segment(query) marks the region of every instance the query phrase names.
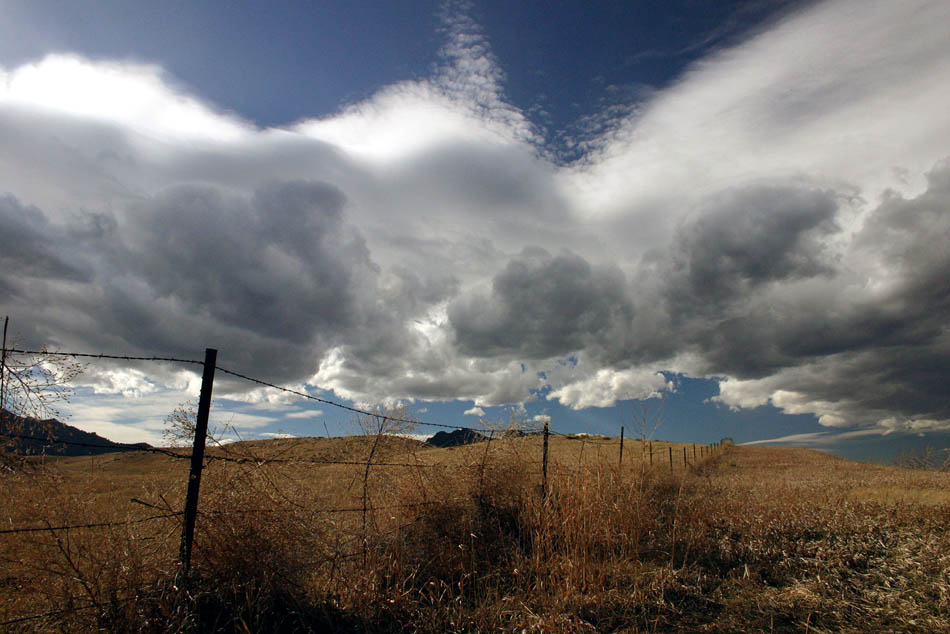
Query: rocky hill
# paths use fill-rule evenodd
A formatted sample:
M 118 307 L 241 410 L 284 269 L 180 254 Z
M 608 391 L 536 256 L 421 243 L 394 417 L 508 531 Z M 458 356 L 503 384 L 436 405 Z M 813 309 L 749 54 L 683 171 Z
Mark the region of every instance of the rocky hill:
M 150 447 L 147 443 L 125 444 L 113 442 L 94 433 L 86 432 L 52 418 L 43 420 L 19 416 L 4 410 L 0 414 L 0 433 L 3 447 L 8 451 L 23 455 L 36 455 L 77 456 L 139 450 Z
M 487 440 L 487 437 L 472 430 L 457 429 L 450 432 L 440 431 L 426 441 L 429 444 L 438 447 L 451 447 L 464 445 Z

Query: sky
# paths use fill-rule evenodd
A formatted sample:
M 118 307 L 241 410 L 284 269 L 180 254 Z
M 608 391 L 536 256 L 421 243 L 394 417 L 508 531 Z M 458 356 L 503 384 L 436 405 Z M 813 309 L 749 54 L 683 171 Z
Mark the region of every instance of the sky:
M 211 346 L 221 367 L 358 408 L 402 405 L 422 421 L 473 426 L 516 418 L 568 432 L 639 435 L 688 442 L 792 443 L 859 458 L 885 459 L 909 445 L 948 446 L 950 413 L 950 4 L 940 1 L 710 2 L 230 2 L 151 3 L 0 0 L 0 306 L 20 344 L 83 352 L 197 359 Z M 160 442 L 165 416 L 198 393 L 194 365 L 90 361 L 66 410 L 71 424 L 118 441 Z M 350 413 L 218 374 L 213 423 L 242 438 L 353 433 Z

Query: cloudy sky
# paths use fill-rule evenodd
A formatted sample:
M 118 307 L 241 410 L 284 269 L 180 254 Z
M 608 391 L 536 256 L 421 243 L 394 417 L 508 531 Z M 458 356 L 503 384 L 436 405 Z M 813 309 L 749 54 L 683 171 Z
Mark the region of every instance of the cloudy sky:
M 349 404 L 406 403 L 423 420 L 468 425 L 515 415 L 550 416 L 556 429 L 614 434 L 651 411 L 662 420 L 657 437 L 700 442 L 789 440 L 853 455 L 897 447 L 908 438 L 944 443 L 950 420 L 950 4 L 940 1 L 721 2 L 312 2 L 154 3 L 1 0 L 0 23 L 0 307 L 22 343 L 78 351 L 201 358 L 206 347 L 218 348 L 220 366 Z M 73 424 L 117 440 L 159 440 L 163 416 L 196 393 L 197 378 L 186 365 L 90 363 L 68 409 Z M 347 433 L 349 415 L 218 376 L 215 413 L 246 437 Z

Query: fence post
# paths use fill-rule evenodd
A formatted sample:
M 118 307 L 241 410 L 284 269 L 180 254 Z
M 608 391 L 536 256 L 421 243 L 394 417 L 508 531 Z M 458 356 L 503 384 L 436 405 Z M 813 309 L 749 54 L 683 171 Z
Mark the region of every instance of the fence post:
M 192 548 L 197 509 L 198 497 L 204 455 L 213 382 L 216 366 L 217 349 L 206 348 L 204 366 L 196 422 L 184 517 L 180 549 L 181 573 L 183 580 L 187 577 L 190 567 L 190 559 Z
M 669 457 L 670 471 L 673 472 L 673 461 L 672 450 L 672 446 L 671 446 L 667 449 L 669 449 Z
M 619 463 L 622 467 L 623 456 L 624 434 L 624 426 L 621 426 L 620 439 L 619 459 Z
M 687 450 L 685 446 L 683 446 L 683 453 L 684 469 L 687 465 Z
M 652 445 L 652 441 L 650 441 L 648 447 L 649 445 L 649 462 L 650 466 L 653 466 L 653 456 Z
M 3 329 L 2 350 L 2 357 L 0 357 L 0 411 L 2 411 L 5 405 L 5 379 L 6 375 L 5 364 L 6 354 L 7 332 L 9 316 L 5 316 Z
M 694 461 L 696 460 L 696 446 L 697 445 L 693 444 L 692 449 L 693 449 L 693 453 Z
M 494 433 L 494 429 L 492 429 L 486 443 L 485 451 L 479 472 L 479 479 L 478 494 L 480 503 L 483 499 L 484 489 L 483 490 L 484 474 L 485 468 L 487 463 L 487 459 L 489 454 L 490 444 L 493 438 Z
M 548 461 L 549 424 L 548 422 L 544 422 L 543 439 L 542 475 L 542 484 L 541 488 L 542 496 L 542 500 L 545 500 L 547 496 L 547 483 Z

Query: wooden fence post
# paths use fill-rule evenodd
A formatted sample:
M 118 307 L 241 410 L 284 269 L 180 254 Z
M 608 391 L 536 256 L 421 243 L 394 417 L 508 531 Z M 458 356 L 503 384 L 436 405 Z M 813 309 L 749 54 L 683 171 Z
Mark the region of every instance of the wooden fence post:
M 683 453 L 684 469 L 687 465 L 687 450 L 685 446 L 683 446 Z
M 623 456 L 624 434 L 624 426 L 621 426 L 620 440 L 619 459 L 619 463 L 622 467 Z
M 9 316 L 5 316 L 4 322 L 2 342 L 2 357 L 0 357 L 0 411 L 2 411 L 5 406 L 5 379 L 6 373 L 5 366 L 6 354 L 7 332 Z
M 696 447 L 695 442 L 692 447 L 693 451 L 693 456 L 695 462 L 696 459 Z
M 669 449 L 669 458 L 670 470 L 672 473 L 673 469 L 673 461 L 672 450 L 672 446 L 671 446 L 667 449 Z
M 181 574 L 184 581 L 189 572 L 197 510 L 199 489 L 204 456 L 213 382 L 216 366 L 217 349 L 206 349 L 196 422 L 184 517 L 180 549 Z
M 653 466 L 653 456 L 652 445 L 652 441 L 650 441 L 648 445 L 649 449 L 649 462 L 650 466 Z
M 547 483 L 548 461 L 549 426 L 548 422 L 544 422 L 543 439 L 542 475 L 542 500 L 545 500 L 547 496 Z

